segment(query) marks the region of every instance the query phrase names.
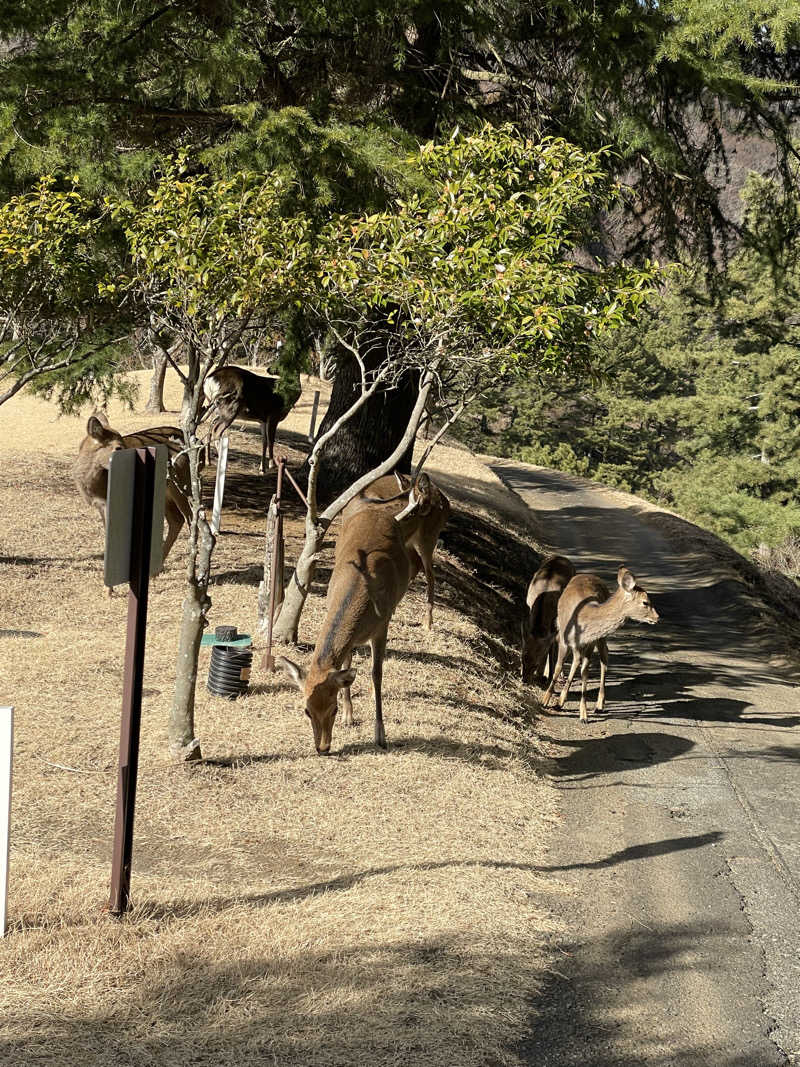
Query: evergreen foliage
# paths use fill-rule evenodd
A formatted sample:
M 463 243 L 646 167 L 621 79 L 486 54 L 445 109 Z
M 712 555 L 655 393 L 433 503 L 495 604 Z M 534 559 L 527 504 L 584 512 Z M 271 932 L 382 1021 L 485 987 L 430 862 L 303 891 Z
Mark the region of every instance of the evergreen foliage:
M 482 412 L 463 425 L 461 435 L 474 447 L 589 476 L 649 497 L 715 531 L 745 553 L 762 544 L 778 546 L 800 531 L 800 264 L 797 258 L 799 227 L 786 227 L 789 207 L 780 219 L 774 214 L 775 185 L 753 178 L 744 195 L 749 225 L 764 238 L 759 249 L 775 243 L 773 229 L 783 232 L 778 263 L 756 248 L 745 247 L 732 261 L 722 280 L 722 291 L 710 294 L 702 270 L 674 270 L 668 287 L 635 325 L 596 345 L 594 369 L 599 379 L 525 380 L 493 396 Z

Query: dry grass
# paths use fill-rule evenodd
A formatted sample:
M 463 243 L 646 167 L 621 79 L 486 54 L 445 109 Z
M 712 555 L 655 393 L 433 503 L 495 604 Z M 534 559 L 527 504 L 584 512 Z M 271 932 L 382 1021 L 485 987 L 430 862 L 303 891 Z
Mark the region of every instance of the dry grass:
M 0 1063 L 35 1065 L 347 1065 L 516 1063 L 515 1044 L 528 1027 L 529 1001 L 544 970 L 547 895 L 562 890 L 539 870 L 553 812 L 553 793 L 538 772 L 540 756 L 531 713 L 513 676 L 517 589 L 506 562 L 516 553 L 522 567 L 537 559 L 522 528 L 513 536 L 493 514 L 505 496 L 498 481 L 469 454 L 442 449 L 433 465 L 458 500 L 440 564 L 435 633 L 422 629 L 424 583 L 418 580 L 392 623 L 385 679 L 388 754 L 374 750 L 366 660 L 354 689 L 358 726 L 334 731 L 334 758 L 317 759 L 295 691 L 255 669 L 251 694 L 233 704 L 198 689 L 197 725 L 206 761 L 195 767 L 174 767 L 166 757 L 166 721 L 171 693 L 182 584 L 181 541 L 152 590 L 133 875 L 133 911 L 120 923 L 107 916 L 126 597 L 102 595 L 100 524 L 79 502 L 69 472 L 85 419 L 58 419 L 46 404 L 23 396 L 2 410 L 0 700 L 18 707 L 8 936 L 0 945 Z M 212 622 L 254 626 L 267 486 L 257 475 L 258 436 L 240 431 L 233 434 L 228 503 L 214 569 Z M 279 429 L 279 446 L 299 445 L 311 411 L 307 392 L 290 424 Z M 124 430 L 173 420 L 110 411 L 111 422 Z M 301 634 L 310 642 L 322 616 L 323 600 L 316 596 L 305 614 Z M 296 518 L 288 524 L 287 560 L 295 556 L 301 530 Z

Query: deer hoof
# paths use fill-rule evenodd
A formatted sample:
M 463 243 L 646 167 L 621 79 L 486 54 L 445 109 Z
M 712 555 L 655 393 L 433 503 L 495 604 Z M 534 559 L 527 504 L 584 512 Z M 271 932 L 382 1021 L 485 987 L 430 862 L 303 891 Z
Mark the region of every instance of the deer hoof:
M 382 722 L 376 722 L 375 729 L 375 744 L 379 747 L 385 750 L 387 746 L 384 726 Z

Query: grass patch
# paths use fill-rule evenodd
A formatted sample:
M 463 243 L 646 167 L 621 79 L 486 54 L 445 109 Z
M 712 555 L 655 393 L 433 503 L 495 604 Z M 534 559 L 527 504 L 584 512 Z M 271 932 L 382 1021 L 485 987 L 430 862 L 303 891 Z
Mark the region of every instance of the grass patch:
M 424 631 L 424 582 L 418 578 L 392 621 L 384 682 L 388 754 L 373 748 L 368 658 L 356 658 L 355 728 L 334 727 L 333 758 L 319 760 L 297 694 L 280 676 L 261 673 L 257 651 L 251 694 L 231 704 L 198 687 L 197 727 L 206 759 L 198 767 L 175 766 L 168 760 L 166 731 L 181 607 L 183 534 L 151 592 L 131 911 L 121 922 L 107 915 L 127 598 L 102 593 L 102 527 L 72 486 L 70 471 L 86 418 L 57 418 L 51 406 L 23 394 L 5 409 L 0 501 L 5 519 L 0 550 L 0 701 L 17 705 L 9 935 L 0 945 L 0 1062 L 75 1065 L 329 1065 L 413 1063 L 459 1067 L 517 1062 L 514 1047 L 529 1025 L 530 1000 L 544 979 L 548 896 L 563 890 L 540 871 L 556 801 L 544 776 L 532 707 L 516 679 L 517 618 L 536 551 L 513 496 L 470 454 L 443 448 L 430 468 L 454 499 L 455 513 L 438 560 L 435 631 Z M 274 477 L 258 478 L 258 433 L 234 429 L 222 535 L 214 562 L 211 622 L 253 631 L 263 549 L 264 510 Z M 299 460 L 313 395 L 308 388 L 290 420 L 279 429 L 278 448 Z M 331 545 L 301 625 L 301 638 L 311 645 L 322 617 Z M 177 418 L 129 414 L 111 407 L 111 424 L 124 431 Z M 296 557 L 303 531 L 298 510 L 287 521 L 287 561 Z M 203 652 L 199 675 L 205 680 L 209 652 Z M 167 396 L 177 406 L 176 382 Z

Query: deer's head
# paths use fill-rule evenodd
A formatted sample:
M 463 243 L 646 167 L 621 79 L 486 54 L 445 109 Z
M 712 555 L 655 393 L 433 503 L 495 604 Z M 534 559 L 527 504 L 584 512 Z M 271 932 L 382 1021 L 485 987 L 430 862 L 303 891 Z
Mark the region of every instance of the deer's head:
M 619 586 L 623 593 L 625 608 L 625 613 L 630 619 L 650 624 L 654 624 L 659 620 L 659 616 L 652 604 L 646 591 L 641 587 L 637 585 L 635 577 L 629 569 L 623 565 L 619 567 L 617 579 Z
M 328 755 L 331 745 L 332 731 L 338 708 L 338 696 L 339 690 L 352 684 L 356 675 L 356 670 L 352 668 L 345 670 L 332 670 L 320 677 L 316 671 L 311 675 L 303 668 L 285 657 L 278 657 L 277 662 L 303 694 L 305 702 L 305 714 L 310 719 L 313 731 L 314 743 L 318 755 Z

